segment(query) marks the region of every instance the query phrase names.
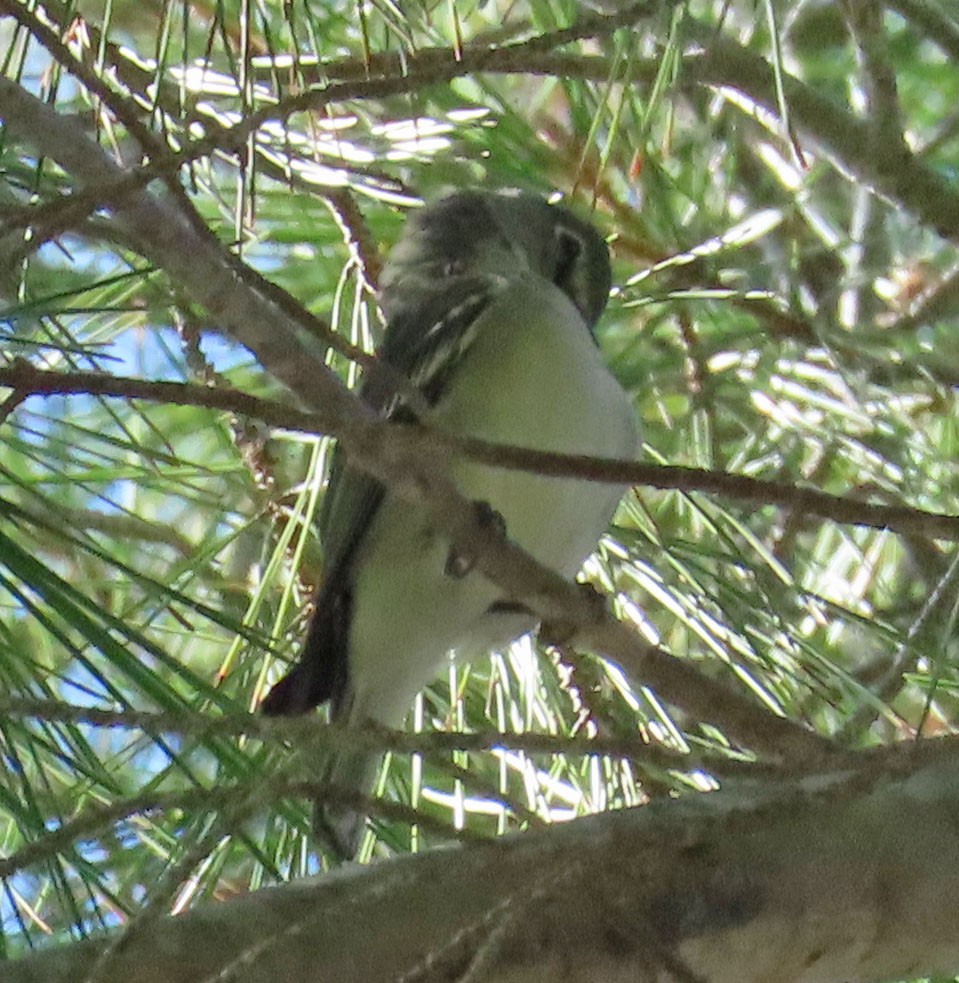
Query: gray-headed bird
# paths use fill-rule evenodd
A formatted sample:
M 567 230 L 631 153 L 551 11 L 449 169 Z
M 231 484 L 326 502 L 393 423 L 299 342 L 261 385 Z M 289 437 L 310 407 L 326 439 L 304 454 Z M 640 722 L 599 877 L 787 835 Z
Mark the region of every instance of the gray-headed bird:
M 377 356 L 417 388 L 424 398 L 415 412 L 386 375 L 371 373 L 359 393 L 380 414 L 393 420 L 420 420 L 453 433 L 526 448 L 610 458 L 635 458 L 639 445 L 632 403 L 604 364 L 592 333 L 608 299 L 611 277 L 608 249 L 596 229 L 567 210 L 528 193 L 471 190 L 453 193 L 414 211 L 382 274 L 380 301 L 387 325 Z M 352 466 L 338 448 L 321 512 L 320 532 L 328 561 L 299 663 L 268 694 L 261 707 L 269 715 L 301 714 L 329 700 L 332 720 L 400 727 L 416 694 L 439 674 L 450 655 L 475 656 L 505 645 L 536 626 L 536 618 L 478 571 L 451 562 L 451 546 L 424 512 Z M 508 535 L 538 560 L 566 577 L 574 577 L 606 529 L 624 489 L 612 485 L 499 468 L 462 457 L 451 461 L 450 472 L 462 493 L 502 518 Z M 374 759 L 343 751 L 326 763 L 325 778 L 336 785 L 361 789 L 369 783 Z M 353 854 L 363 827 L 356 815 L 326 810 L 342 851 Z

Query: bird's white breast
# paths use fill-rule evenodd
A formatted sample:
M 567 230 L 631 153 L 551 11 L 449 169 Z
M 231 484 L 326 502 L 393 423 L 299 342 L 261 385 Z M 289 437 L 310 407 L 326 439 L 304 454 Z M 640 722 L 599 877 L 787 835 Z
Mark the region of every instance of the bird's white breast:
M 638 438 L 632 405 L 606 367 L 580 315 L 564 293 L 544 279 L 530 275 L 511 282 L 480 317 L 475 340 L 431 416 L 431 422 L 453 432 L 517 446 L 603 457 L 632 458 L 637 452 Z M 533 625 L 521 619 L 492 618 L 486 611 L 503 593 L 477 572 L 458 579 L 444 573 L 449 549 L 447 541 L 433 532 L 421 511 L 389 493 L 380 506 L 357 569 L 350 651 L 354 714 L 398 726 L 417 692 L 438 674 L 449 650 L 478 650 L 507 642 Z M 539 560 L 566 576 L 573 576 L 596 545 L 625 489 L 621 487 L 502 469 L 461 459 L 453 463 L 451 471 L 465 497 L 487 503 L 504 517 L 508 535 Z

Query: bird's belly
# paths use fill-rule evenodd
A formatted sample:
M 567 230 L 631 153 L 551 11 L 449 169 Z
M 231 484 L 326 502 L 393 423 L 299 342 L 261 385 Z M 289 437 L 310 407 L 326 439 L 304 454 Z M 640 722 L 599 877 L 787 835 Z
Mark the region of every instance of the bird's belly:
M 507 292 L 487 314 L 493 329 L 482 333 L 470 353 L 470 371 L 456 381 L 448 399 L 437 407 L 433 422 L 449 430 L 495 442 L 540 450 L 614 458 L 634 458 L 638 449 L 638 435 L 632 405 L 603 362 L 599 352 L 574 307 L 560 290 L 541 290 L 526 311 L 521 337 L 514 331 L 496 330 L 497 306 L 522 302 Z M 509 536 L 541 562 L 567 576 L 573 576 L 595 547 L 624 491 L 625 487 L 496 468 L 462 459 L 453 464 L 453 475 L 464 495 L 489 504 L 503 516 Z M 486 381 L 492 377 L 498 381 L 495 390 Z M 529 297 L 529 291 L 522 290 L 519 298 Z
M 464 633 L 500 595 L 492 583 L 476 574 L 456 578 L 445 572 L 450 548 L 448 540 L 434 531 L 425 512 L 390 494 L 380 506 L 370 538 L 371 544 L 359 565 L 354 594 L 356 599 L 350 639 L 350 664 L 353 687 L 353 715 L 358 719 L 369 718 L 388 726 L 400 725 L 417 692 L 437 675 L 447 654 L 458 646 Z
M 489 615 L 490 605 L 504 597 L 501 590 L 476 571 L 459 578 L 446 574 L 450 543 L 434 532 L 424 512 L 388 493 L 378 512 L 357 575 L 350 665 L 355 686 L 354 713 L 399 726 L 416 693 L 437 675 L 450 650 L 473 651 L 504 644 L 536 624 L 520 615 Z M 435 409 L 431 422 L 448 430 L 493 441 L 544 450 L 607 457 L 634 458 L 639 443 L 631 404 L 606 368 L 576 310 L 558 289 L 550 288 L 527 313 L 523 338 L 494 329 L 482 331 L 468 354 L 469 365 Z M 451 472 L 465 497 L 490 504 L 504 519 L 508 536 L 542 562 L 567 577 L 574 576 L 603 533 L 625 488 L 581 480 L 547 477 L 459 459 L 452 465 Z M 508 290 L 499 303 L 515 301 Z M 483 317 L 496 318 L 496 304 Z

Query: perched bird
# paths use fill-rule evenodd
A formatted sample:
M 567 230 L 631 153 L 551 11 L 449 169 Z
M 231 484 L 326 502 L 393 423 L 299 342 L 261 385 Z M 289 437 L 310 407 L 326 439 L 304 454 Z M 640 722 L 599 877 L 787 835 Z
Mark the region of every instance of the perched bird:
M 382 273 L 380 303 L 388 324 L 377 356 L 422 392 L 424 409 L 415 412 L 391 382 L 375 372 L 362 384 L 360 395 L 387 419 L 410 420 L 418 418 L 454 433 L 528 448 L 628 459 L 637 453 L 638 436 L 631 402 L 604 364 L 591 332 L 607 303 L 612 278 L 606 244 L 594 228 L 565 209 L 528 193 L 471 190 L 453 193 L 413 212 Z M 419 690 L 439 674 L 449 654 L 476 655 L 506 644 L 535 627 L 537 618 L 477 571 L 456 569 L 448 540 L 433 527 L 427 514 L 354 468 L 338 448 L 320 516 L 320 530 L 328 561 L 299 663 L 266 695 L 261 710 L 270 715 L 300 714 L 328 700 L 334 720 L 399 727 Z M 539 561 L 570 578 L 596 546 L 625 490 L 621 487 L 497 468 L 463 459 L 452 461 L 450 471 L 463 494 L 499 514 L 509 536 Z M 374 762 L 360 754 L 342 754 L 328 763 L 326 778 L 338 785 L 362 789 L 370 780 Z M 354 852 L 362 826 L 357 816 L 332 813 L 332 822 L 344 853 Z

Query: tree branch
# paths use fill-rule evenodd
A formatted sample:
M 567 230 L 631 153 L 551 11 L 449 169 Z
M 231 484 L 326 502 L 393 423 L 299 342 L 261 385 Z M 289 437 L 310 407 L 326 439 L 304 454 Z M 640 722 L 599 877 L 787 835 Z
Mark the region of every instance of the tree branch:
M 1 696 L 0 714 L 13 719 L 34 718 L 49 723 L 81 724 L 96 728 L 137 730 L 152 736 L 178 734 L 200 739 L 207 737 L 250 737 L 264 742 L 349 750 L 390 751 L 399 754 L 447 754 L 458 750 L 473 753 L 493 752 L 506 747 L 529 754 L 600 755 L 641 760 L 660 767 L 683 769 L 698 767 L 736 772 L 747 769 L 750 775 L 763 770 L 762 764 L 714 754 L 674 750 L 664 745 L 650 744 L 638 735 L 630 739 L 602 737 L 571 737 L 532 732 L 510 734 L 486 731 L 457 732 L 453 731 L 419 732 L 395 731 L 373 725 L 349 726 L 338 723 L 320 723 L 318 717 L 281 718 L 241 712 L 212 716 L 205 711 L 150 711 L 131 709 L 109 709 L 27 697 Z
M 596 605 L 595 598 L 535 560 L 477 516 L 474 506 L 462 497 L 434 454 L 416 455 L 416 436 L 401 440 L 401 429 L 374 421 L 364 421 L 349 414 L 335 418 L 321 412 L 320 417 L 327 424 L 336 419 L 342 443 L 354 463 L 382 481 L 394 491 L 424 509 L 459 554 L 475 558 L 475 566 L 511 596 L 529 606 L 542 620 L 569 627 L 571 643 L 610 655 L 631 678 L 657 688 L 663 698 L 682 707 L 696 718 L 714 721 L 742 742 L 780 758 L 828 753 L 829 743 L 785 718 L 772 716 L 734 689 L 701 675 L 697 670 L 642 640 L 633 630 Z M 180 383 L 152 383 L 156 391 L 184 392 Z M 257 401 L 248 396 L 239 398 L 239 404 L 255 411 Z M 211 389 L 211 402 L 219 399 Z
M 241 983 L 310 978 L 349 983 L 391 979 L 431 981 L 463 979 L 471 966 L 482 965 L 487 983 L 568 979 L 707 979 L 712 983 L 860 981 L 955 974 L 959 969 L 959 828 L 959 768 L 955 738 L 909 747 L 895 747 L 793 783 L 757 783 L 587 818 L 482 845 L 426 853 L 260 891 L 145 924 L 104 962 L 99 983 L 189 983 L 223 977 Z M 57 947 L 4 965 L 7 983 L 65 983 L 83 978 L 115 941 L 111 937 Z
M 959 193 L 945 180 L 911 154 L 902 142 L 885 148 L 882 154 L 872 152 L 871 130 L 867 124 L 792 76 L 784 73 L 782 79 L 793 123 L 817 141 L 841 171 L 907 210 L 945 238 L 959 243 Z M 777 112 L 775 81 L 771 66 L 765 60 L 732 41 L 710 34 L 707 48 L 701 56 L 684 58 L 684 68 L 690 81 L 713 86 L 727 85 L 738 90 L 773 114 Z
M 115 223 L 130 242 L 135 243 L 143 256 L 162 269 L 208 311 L 227 333 L 254 352 L 267 370 L 291 389 L 305 404 L 332 407 L 345 415 L 364 413 L 360 404 L 325 367 L 322 347 L 272 298 L 240 282 L 236 269 L 212 234 L 203 234 L 168 197 L 131 187 L 119 200 L 109 202 Z M 56 162 L 83 186 L 105 186 L 125 180 L 130 173 L 112 162 L 98 145 L 87 136 L 78 120 L 63 116 L 7 78 L 0 78 L 0 110 L 7 132 L 29 144 Z
M 929 512 L 903 505 L 883 505 L 787 483 L 754 478 L 722 471 L 554 453 L 458 436 L 429 426 L 399 425 L 376 419 L 358 419 L 353 413 L 342 415 L 334 411 L 306 412 L 234 389 L 119 377 L 97 372 L 56 372 L 37 369 L 20 359 L 11 368 L 0 368 L 0 385 L 11 387 L 19 396 L 82 394 L 142 399 L 167 404 L 200 406 L 245 415 L 286 430 L 334 435 L 348 447 L 388 438 L 397 451 L 428 460 L 432 467 L 442 468 L 451 453 L 499 467 L 557 477 L 570 477 L 611 484 L 642 485 L 663 490 L 713 493 L 758 506 L 774 506 L 844 524 L 888 530 L 903 535 L 922 535 L 949 541 L 959 541 L 959 516 Z

